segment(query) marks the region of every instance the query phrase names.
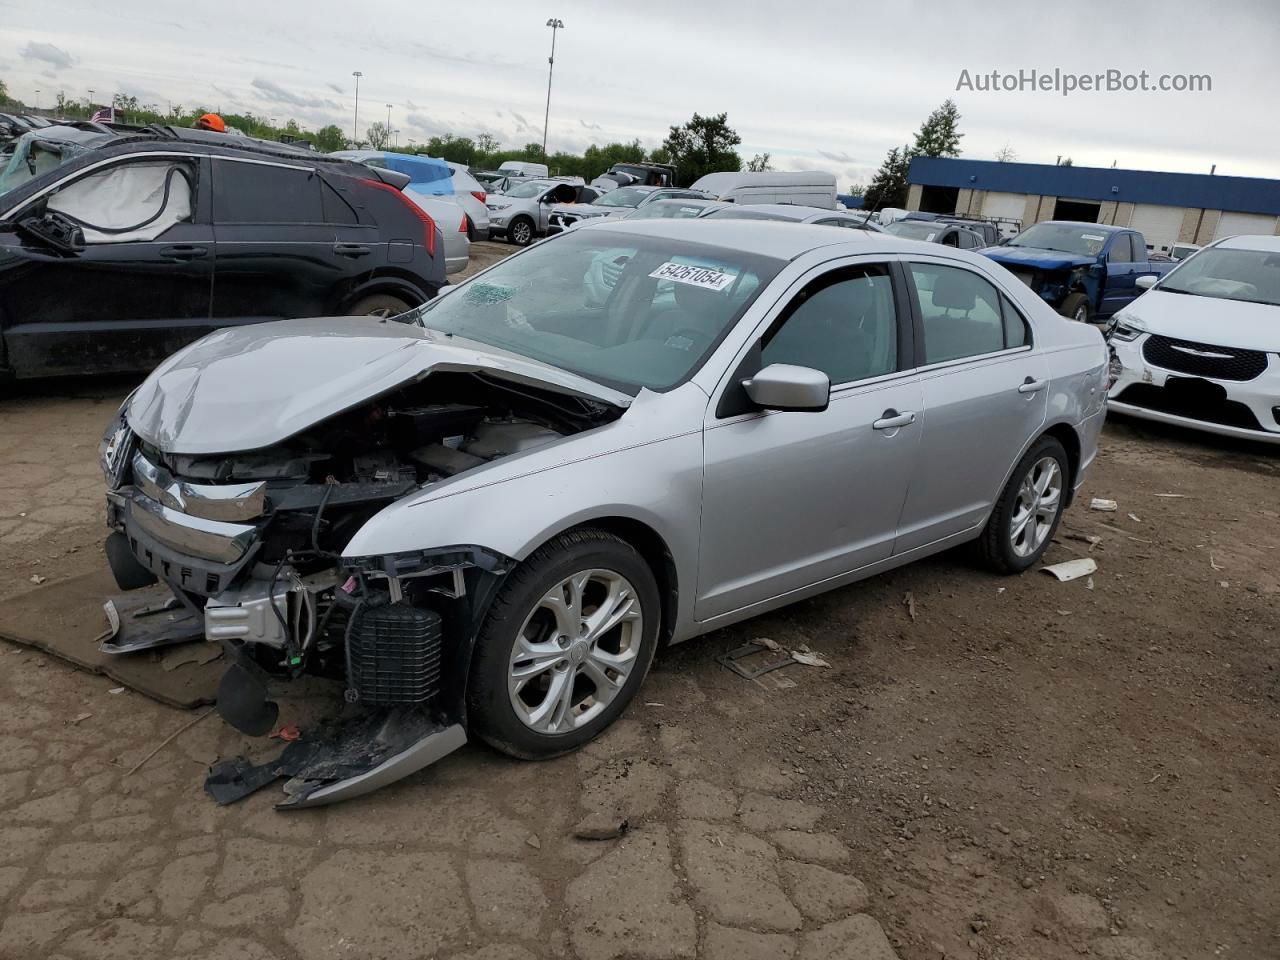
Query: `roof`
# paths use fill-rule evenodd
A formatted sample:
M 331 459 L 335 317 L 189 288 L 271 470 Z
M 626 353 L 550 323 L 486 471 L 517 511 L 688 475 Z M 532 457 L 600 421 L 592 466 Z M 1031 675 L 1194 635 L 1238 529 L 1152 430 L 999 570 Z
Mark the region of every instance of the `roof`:
M 834 188 L 836 181 L 835 174 L 822 171 L 803 171 L 799 172 L 717 172 L 704 175 L 692 184 L 692 188 L 704 190 L 715 193 L 721 193 L 739 186 L 783 186 L 803 184 L 811 184 Z
M 1256 235 L 1239 235 L 1219 241 L 1213 245 L 1220 248 L 1274 252 L 1280 252 L 1280 236 Z M 1178 246 L 1185 246 L 1189 244 L 1178 244 Z
M 663 218 L 620 220 L 604 218 L 596 222 L 588 221 L 571 233 L 599 230 L 714 245 L 755 255 L 790 260 L 819 248 L 842 245 L 851 247 L 853 253 L 884 253 L 919 252 L 925 245 L 920 242 L 900 239 L 882 232 L 837 229 L 820 225 L 764 220 L 733 220 L 699 217 L 685 219 Z
M 1074 226 L 1087 228 L 1092 232 L 1104 234 L 1108 234 L 1131 230 L 1131 227 L 1104 224 L 1086 221 L 1055 220 L 1037 222 L 1034 226 L 1048 225 L 1065 226 Z
M 949 158 L 915 157 L 911 162 L 906 180 L 915 184 L 1104 201 L 1113 201 L 1280 215 L 1280 180 L 1256 178 L 1119 169 L 989 161 Z

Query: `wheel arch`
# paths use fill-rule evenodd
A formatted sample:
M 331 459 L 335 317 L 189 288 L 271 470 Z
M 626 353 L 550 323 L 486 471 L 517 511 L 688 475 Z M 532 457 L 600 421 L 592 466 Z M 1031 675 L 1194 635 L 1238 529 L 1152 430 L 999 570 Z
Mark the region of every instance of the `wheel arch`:
M 379 294 L 389 294 L 407 299 L 411 307 L 418 306 L 435 297 L 437 291 L 429 285 L 422 284 L 415 280 L 394 274 L 381 274 L 370 278 L 346 291 L 339 301 L 338 310 L 343 310 L 367 296 Z

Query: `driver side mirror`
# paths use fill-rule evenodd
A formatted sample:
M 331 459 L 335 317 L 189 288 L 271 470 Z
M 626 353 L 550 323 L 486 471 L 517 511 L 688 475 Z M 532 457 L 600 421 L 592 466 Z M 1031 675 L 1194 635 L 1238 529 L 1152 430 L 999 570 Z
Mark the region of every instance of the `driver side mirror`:
M 757 407 L 767 410 L 790 411 L 822 411 L 828 408 L 830 396 L 830 379 L 825 373 L 811 368 L 774 362 L 751 377 L 742 381 L 742 385 L 748 397 Z
M 16 226 L 18 233 L 31 238 L 61 253 L 73 255 L 82 252 L 86 246 L 82 228 L 68 218 L 56 212 L 48 212 L 40 217 L 32 216 L 19 221 Z
M 1160 278 L 1154 275 L 1141 275 L 1135 279 L 1135 286 L 1144 290 L 1148 290 L 1154 287 Z

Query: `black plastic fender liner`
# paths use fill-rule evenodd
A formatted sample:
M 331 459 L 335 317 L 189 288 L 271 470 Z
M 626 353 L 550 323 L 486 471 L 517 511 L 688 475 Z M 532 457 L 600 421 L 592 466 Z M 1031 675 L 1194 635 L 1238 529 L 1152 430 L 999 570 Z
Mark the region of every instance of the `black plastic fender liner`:
M 271 731 L 279 716 L 279 707 L 277 703 L 268 700 L 268 688 L 262 671 L 251 664 L 246 664 L 241 656 L 224 674 L 219 685 L 216 704 L 219 715 L 234 728 L 250 736 L 264 736 Z
M 122 532 L 114 531 L 105 539 L 104 548 L 110 569 L 118 587 L 123 591 L 131 591 L 155 584 L 158 579 L 157 575 L 141 563 L 135 555 L 126 536 Z

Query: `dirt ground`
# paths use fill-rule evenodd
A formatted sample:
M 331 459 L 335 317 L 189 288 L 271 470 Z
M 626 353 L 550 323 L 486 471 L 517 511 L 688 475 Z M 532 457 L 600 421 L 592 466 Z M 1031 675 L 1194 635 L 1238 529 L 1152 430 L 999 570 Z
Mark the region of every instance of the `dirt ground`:
M 272 786 L 235 807 L 217 808 L 200 790 L 207 764 L 217 755 L 270 753 L 275 742 L 244 741 L 211 716 L 185 732 L 133 774 L 127 771 L 193 715 L 160 706 L 28 649 L 0 649 L 0 957 L 415 958 L 871 958 L 1247 958 L 1280 958 L 1280 452 L 1115 419 L 1081 501 L 1068 514 L 1047 559 L 1093 556 L 1100 568 L 1091 580 L 1062 584 L 1042 573 L 996 578 L 955 552 L 694 641 L 661 655 L 638 700 L 611 733 L 580 753 L 541 765 L 510 762 L 476 745 L 379 794 L 326 810 L 274 813 Z M 0 602 L 27 590 L 47 590 L 104 562 L 96 442 L 129 381 L 28 384 L 0 403 Z M 717 664 L 716 655 L 761 636 L 822 652 L 831 668 L 792 666 L 749 683 Z M 574 834 L 628 819 L 623 838 L 589 841 Z M 1089 510 L 1092 495 L 1120 501 L 1115 514 Z

